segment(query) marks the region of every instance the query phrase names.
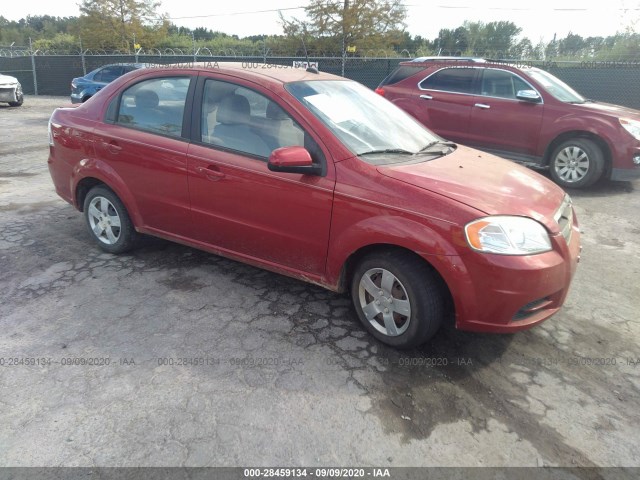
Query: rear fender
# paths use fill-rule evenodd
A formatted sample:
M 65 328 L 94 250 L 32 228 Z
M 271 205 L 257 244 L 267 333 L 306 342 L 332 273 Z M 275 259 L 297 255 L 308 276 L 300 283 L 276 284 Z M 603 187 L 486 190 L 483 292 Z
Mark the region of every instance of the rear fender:
M 74 192 L 73 201 L 75 207 L 79 210 L 83 210 L 83 205 L 80 205 L 78 200 L 78 187 L 83 180 L 89 178 L 93 178 L 103 183 L 115 193 L 123 203 L 135 227 L 138 228 L 144 225 L 134 196 L 125 183 L 115 170 L 108 163 L 95 159 L 84 159 L 78 162 L 74 168 L 70 179 L 71 185 L 71 192 Z

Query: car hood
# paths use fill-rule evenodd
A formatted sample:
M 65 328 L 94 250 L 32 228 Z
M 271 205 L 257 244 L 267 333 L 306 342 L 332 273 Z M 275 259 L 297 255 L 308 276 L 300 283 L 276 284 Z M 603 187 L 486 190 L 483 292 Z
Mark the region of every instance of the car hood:
M 17 84 L 18 82 L 17 78 L 16 78 L 12 76 L 0 74 L 0 84 Z
M 640 120 L 640 111 L 632 108 L 611 104 L 592 101 L 580 104 L 572 104 L 574 108 L 582 112 L 586 111 L 603 113 L 618 117 L 630 117 L 637 120 Z
M 378 166 L 378 170 L 381 174 L 453 199 L 490 215 L 514 215 L 531 217 L 544 225 L 553 233 L 560 231 L 554 219 L 554 214 L 561 204 L 565 194 L 561 188 L 546 178 L 527 168 L 489 154 L 459 145 L 455 152 L 437 159 L 413 164 Z

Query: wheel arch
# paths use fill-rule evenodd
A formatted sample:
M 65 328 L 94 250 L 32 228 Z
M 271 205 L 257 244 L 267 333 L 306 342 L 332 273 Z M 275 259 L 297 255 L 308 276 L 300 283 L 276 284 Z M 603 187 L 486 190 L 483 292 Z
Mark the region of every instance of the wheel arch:
M 440 271 L 434 264 L 412 250 L 408 248 L 395 244 L 387 243 L 377 243 L 363 246 L 354 251 L 348 256 L 343 264 L 339 278 L 337 291 L 344 293 L 348 291 L 355 270 L 360 261 L 368 256 L 384 252 L 400 252 L 414 257 L 416 262 L 424 264 L 435 276 L 441 285 L 443 293 L 445 294 L 445 304 L 453 319 L 455 316 L 455 306 L 452 293 L 449 285 Z
M 141 216 L 137 208 L 135 200 L 124 184 L 113 178 L 105 178 L 96 171 L 92 171 L 81 177 L 74 186 L 72 190 L 74 196 L 73 198 L 76 208 L 80 211 L 84 211 L 84 202 L 87 194 L 93 188 L 101 185 L 111 190 L 123 203 L 132 222 L 136 228 L 143 225 Z
M 543 162 L 544 166 L 549 166 L 550 164 L 551 157 L 555 149 L 562 143 L 573 138 L 581 138 L 593 141 L 603 152 L 605 163 L 605 169 L 602 176 L 609 177 L 612 166 L 612 152 L 611 148 L 605 139 L 595 133 L 583 130 L 570 130 L 562 133 L 555 137 L 548 145 L 544 153 Z

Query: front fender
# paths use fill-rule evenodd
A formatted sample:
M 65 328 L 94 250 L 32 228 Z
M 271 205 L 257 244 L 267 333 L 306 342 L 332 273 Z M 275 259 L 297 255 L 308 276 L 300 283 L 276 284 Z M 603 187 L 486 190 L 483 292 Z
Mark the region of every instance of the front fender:
M 327 283 L 338 286 L 342 273 L 343 267 L 349 258 L 361 249 L 377 245 L 384 245 L 400 247 L 411 251 L 425 258 L 433 258 L 432 266 L 437 270 L 441 269 L 438 257 L 458 255 L 455 245 L 466 245 L 461 228 L 449 222 L 433 220 L 431 226 L 401 215 L 391 215 L 387 214 L 364 219 L 348 226 L 332 236 L 327 263 Z M 443 277 L 447 276 L 444 272 L 440 272 Z
M 143 225 L 143 223 L 136 200 L 134 196 L 118 173 L 107 163 L 97 159 L 83 159 L 74 166 L 70 179 L 70 191 L 73 192 L 73 198 L 74 206 L 79 210 L 83 210 L 83 205 L 78 204 L 78 187 L 84 179 L 95 179 L 103 183 L 115 193 L 123 203 L 132 221 L 137 228 Z

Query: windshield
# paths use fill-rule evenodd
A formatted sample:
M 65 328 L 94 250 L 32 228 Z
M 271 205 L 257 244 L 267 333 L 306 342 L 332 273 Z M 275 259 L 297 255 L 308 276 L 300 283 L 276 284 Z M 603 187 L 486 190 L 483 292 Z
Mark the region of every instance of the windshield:
M 415 154 L 441 139 L 428 130 L 406 113 L 382 97 L 365 87 L 353 81 L 305 81 L 286 84 L 287 90 L 318 118 L 341 140 L 344 145 L 357 155 L 372 153 L 394 153 Z
M 553 96 L 560 101 L 568 103 L 585 103 L 585 98 L 559 79 L 545 71 L 537 69 L 533 69 L 528 72 L 529 76 L 539 83 Z

